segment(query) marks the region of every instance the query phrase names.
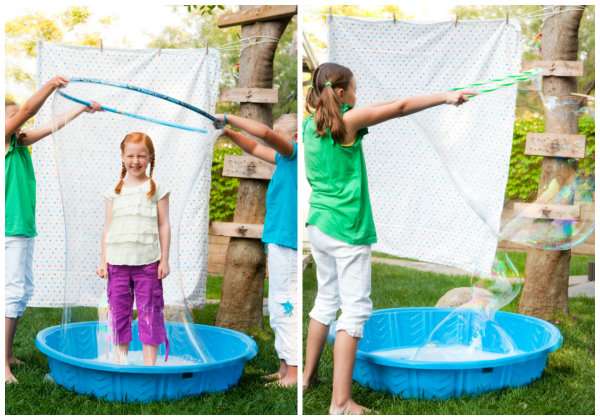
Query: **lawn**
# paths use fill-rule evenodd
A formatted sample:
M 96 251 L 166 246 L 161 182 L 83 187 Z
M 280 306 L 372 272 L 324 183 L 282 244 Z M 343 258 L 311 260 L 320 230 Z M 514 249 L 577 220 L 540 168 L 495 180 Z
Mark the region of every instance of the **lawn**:
M 595 256 L 579 255 L 572 255 L 571 259 L 570 270 L 570 275 L 584 275 L 588 274 L 588 264 L 595 261 Z M 497 255 L 508 254 L 508 256 L 522 277 L 524 276 L 525 268 L 526 253 L 522 252 L 509 252 L 499 251 Z M 388 258 L 409 261 L 419 261 L 413 259 L 397 257 L 392 255 L 381 252 L 373 252 L 373 257 Z
M 561 349 L 550 355 L 549 362 L 542 378 L 523 388 L 511 389 L 445 401 L 407 400 L 381 392 L 376 392 L 354 383 L 353 396 L 358 403 L 374 409 L 381 414 L 453 414 L 457 415 L 474 414 L 594 414 L 594 300 L 590 298 L 574 298 L 569 301 L 570 314 L 559 319 L 557 323 L 564 337 L 564 343 Z M 374 264 L 372 275 L 372 297 L 375 309 L 408 306 L 434 306 L 438 298 L 451 288 L 470 285 L 468 277 L 439 275 L 393 266 Z M 328 344 L 323 353 L 319 374 L 321 383 L 304 393 L 303 410 L 304 414 L 326 414 L 331 397 L 332 373 L 332 349 Z M 303 283 L 304 333 L 308 322 L 308 313 L 312 306 L 316 292 L 316 279 L 313 265 L 305 270 Z M 515 311 L 517 300 L 503 310 Z
M 42 380 L 49 370 L 46 359 L 34 346 L 35 335 L 40 329 L 61 323 L 62 309 L 28 308 L 20 323 L 15 342 L 15 355 L 25 362 L 25 366 L 15 368 L 14 372 L 21 383 L 5 387 L 5 414 L 192 414 L 295 414 L 297 410 L 297 388 L 287 389 L 265 387 L 261 376 L 276 370 L 279 363 L 273 348 L 273 334 L 268 325 L 268 318 L 264 319 L 264 328 L 248 332 L 260 346 L 257 357 L 247 364 L 239 385 L 224 393 L 207 394 L 171 402 L 160 402 L 144 404 L 136 403 L 111 403 L 91 397 L 76 394 L 62 387 Z M 195 323 L 214 324 L 218 306 L 213 303 L 194 313 Z M 221 279 L 217 277 L 210 277 L 207 286 L 207 297 L 214 299 L 219 297 Z

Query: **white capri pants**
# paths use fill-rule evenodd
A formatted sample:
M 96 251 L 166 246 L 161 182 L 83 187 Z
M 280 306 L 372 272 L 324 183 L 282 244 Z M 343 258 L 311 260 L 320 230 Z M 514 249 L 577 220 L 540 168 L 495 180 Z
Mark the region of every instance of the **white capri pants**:
M 371 286 L 371 245 L 352 245 L 334 238 L 324 233 L 314 225 L 309 225 L 308 230 L 312 255 L 316 264 L 318 288 L 317 294 L 313 308 L 309 315 L 313 319 L 325 325 L 330 325 L 336 318 L 337 311 L 341 308 L 341 313 L 336 325 L 336 331 L 344 330 L 352 337 L 361 338 L 363 334 L 363 327 L 372 312 L 372 302 L 370 298 Z
M 32 268 L 34 244 L 35 239 L 30 237 L 6 236 L 5 239 L 5 317 L 10 318 L 17 318 L 21 317 L 26 308 L 29 301 L 33 294 L 33 277 Z
M 270 323 L 275 335 L 275 349 L 279 359 L 283 360 L 289 365 L 298 366 L 298 346 L 297 336 L 298 331 L 297 284 L 297 251 L 291 248 L 281 246 L 274 244 L 267 244 L 267 257 L 269 280 L 268 306 Z

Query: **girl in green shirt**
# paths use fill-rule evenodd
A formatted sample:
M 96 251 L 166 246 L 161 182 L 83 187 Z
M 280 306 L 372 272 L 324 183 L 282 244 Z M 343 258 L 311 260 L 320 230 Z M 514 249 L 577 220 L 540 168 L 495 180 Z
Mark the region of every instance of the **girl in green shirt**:
M 33 291 L 32 263 L 34 238 L 37 234 L 35 222 L 36 192 L 36 181 L 30 152 L 28 147 L 59 129 L 84 112 L 93 112 L 100 109 L 100 105 L 93 103 L 91 107 L 78 106 L 51 123 L 33 129 L 21 130 L 21 128 L 31 117 L 35 116 L 46 100 L 57 89 L 65 86 L 69 82 L 65 77 L 56 76 L 46 83 L 30 98 L 21 107 L 11 101 L 5 101 L 5 383 L 17 383 L 10 366 L 22 363 L 12 355 L 12 347 L 18 319 L 22 314 Z
M 362 141 L 370 126 L 443 104 L 459 105 L 467 101 L 471 91 L 446 92 L 400 99 L 356 108 L 356 81 L 350 69 L 334 63 L 324 63 L 315 70 L 306 102 L 309 115 L 303 123 L 306 174 L 312 190 L 307 222 L 312 254 L 317 268 L 318 292 L 310 315 L 303 378 L 304 388 L 308 387 L 315 381 L 320 357 L 330 325 L 335 319 L 338 308 L 342 311 L 336 325 L 332 400 L 330 406 L 330 414 L 362 414 L 369 411 L 351 399 L 352 374 L 358 341 L 362 337 L 364 324 L 372 311 L 370 296 L 371 278 L 371 245 L 377 241 L 368 190 L 368 180 L 362 146 Z

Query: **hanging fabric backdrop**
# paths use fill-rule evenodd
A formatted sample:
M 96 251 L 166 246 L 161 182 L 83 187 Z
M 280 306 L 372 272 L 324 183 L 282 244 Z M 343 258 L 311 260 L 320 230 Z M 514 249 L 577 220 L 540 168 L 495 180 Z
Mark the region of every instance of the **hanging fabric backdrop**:
M 366 157 L 370 191 L 378 237 L 374 250 L 396 255 L 489 273 L 497 245 L 496 238 L 464 199 L 464 193 L 477 205 L 496 231 L 499 225 L 508 173 L 517 90 L 513 87 L 482 95 L 458 108 L 444 105 L 371 127 L 363 143 Z M 329 47 L 330 61 L 349 66 L 357 80 L 357 106 L 404 97 L 443 91 L 468 83 L 485 80 L 520 71 L 520 28 L 513 21 L 468 21 L 432 23 L 373 21 L 341 17 L 329 17 Z M 437 153 L 432 144 L 438 144 L 442 154 Z M 458 184 L 448 173 L 458 174 Z
M 111 97 L 112 105 L 138 113 L 159 115 L 162 120 L 206 129 L 208 134 L 180 130 L 133 119 L 107 112 L 82 115 L 58 132 L 33 147 L 33 158 L 37 179 L 37 236 L 34 257 L 34 276 L 35 292 L 30 306 L 56 306 L 69 305 L 96 306 L 105 292 L 106 281 L 97 277 L 94 271 L 99 263 L 100 243 L 105 215 L 103 193 L 115 187 L 121 168 L 119 144 L 127 133 L 137 131 L 146 132 L 153 140 L 156 153 L 155 181 L 170 191 L 170 221 L 172 233 L 170 253 L 171 274 L 163 282 L 166 304 L 200 304 L 204 302 L 207 267 L 208 233 L 208 205 L 213 144 L 217 134 L 208 119 L 145 95 L 121 91 Z M 213 113 L 217 99 L 220 79 L 220 63 L 218 51 L 205 49 L 163 50 L 98 49 L 42 43 L 38 45 L 38 79 L 42 84 L 54 76 L 94 78 L 135 85 L 171 96 Z M 77 106 L 56 95 L 49 99 L 36 117 L 36 125 L 48 123 L 57 114 L 57 100 Z M 68 85 L 72 92 L 86 92 L 85 86 Z M 85 97 L 81 99 L 103 101 L 109 97 Z M 104 92 L 101 86 L 96 86 L 96 92 Z

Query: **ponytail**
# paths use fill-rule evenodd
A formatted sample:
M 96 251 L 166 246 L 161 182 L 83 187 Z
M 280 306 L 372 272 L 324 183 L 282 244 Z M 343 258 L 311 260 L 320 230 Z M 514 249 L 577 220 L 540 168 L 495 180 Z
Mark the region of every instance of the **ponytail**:
M 156 192 L 156 185 L 153 179 L 152 178 L 153 173 L 155 164 L 155 158 L 153 154 L 150 159 L 150 171 L 149 175 L 150 179 L 150 189 L 147 194 L 148 199 L 152 198 Z
M 334 88 L 348 89 L 353 76 L 352 72 L 346 67 L 333 63 L 323 63 L 314 72 L 311 86 L 308 91 L 306 103 L 306 109 L 309 113 L 314 111 L 314 119 L 318 135 L 324 137 L 327 133 L 328 128 L 334 141 L 339 144 L 344 142 L 347 133 L 341 110 L 342 102 L 340 97 L 335 93 Z
M 114 190 L 116 194 L 120 194 L 123 186 L 124 184 L 124 179 L 127 171 L 124 163 L 122 163 L 122 167 L 119 181 Z

